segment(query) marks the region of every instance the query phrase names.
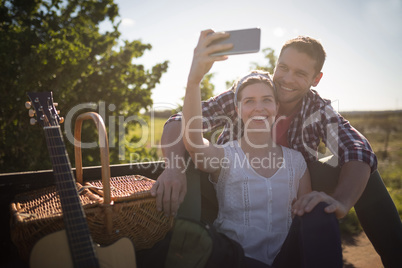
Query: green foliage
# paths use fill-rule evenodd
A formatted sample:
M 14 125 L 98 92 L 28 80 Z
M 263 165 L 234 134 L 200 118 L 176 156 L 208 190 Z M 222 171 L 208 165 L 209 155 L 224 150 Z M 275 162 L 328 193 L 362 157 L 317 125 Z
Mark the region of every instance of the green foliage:
M 145 135 L 145 144 L 140 146 L 147 148 L 154 154 L 147 156 L 150 161 L 154 161 L 159 160 L 163 157 L 162 151 L 159 147 L 164 126 L 165 123 L 171 114 L 170 109 L 168 114 L 164 111 L 165 117 L 157 116 L 152 116 L 154 117 L 146 116 L 142 117 L 146 123 L 142 125 L 137 125 L 129 129 L 128 137 L 132 137 L 130 138 L 136 140 L 144 139 Z M 135 151 L 135 149 L 129 148 L 128 151 L 130 152 Z M 134 147 L 139 147 L 138 145 Z
M 360 224 L 356 213 L 353 207 L 344 218 L 339 221 L 340 223 L 340 230 L 342 234 L 347 235 L 354 235 L 359 234 L 362 230 L 362 228 Z
M 212 77 L 213 79 L 214 73 L 209 73 L 205 75 L 201 83 L 200 90 L 201 88 L 201 98 L 202 100 L 206 100 L 214 96 L 214 91 L 215 87 L 211 82 Z
M 269 74 L 273 74 L 275 67 L 277 59 L 277 58 L 275 55 L 275 51 L 271 48 L 266 48 L 262 50 L 264 57 L 268 62 L 267 65 L 260 65 L 256 63 L 252 63 L 253 69 L 261 70 L 271 73 Z
M 398 211 L 400 217 L 402 218 L 402 187 L 394 189 L 389 189 L 391 196 L 391 197 L 393 200 Z M 401 177 L 400 178 L 401 180 Z
M 125 41 L 121 48 L 116 47 L 120 35 L 116 19 L 118 15 L 118 6 L 111 0 L 72 0 L 68 1 L 56 0 L 49 1 L 37 0 L 28 1 L 10 0 L 1 0 L 0 5 L 0 101 L 0 172 L 46 169 L 51 168 L 42 132 L 30 126 L 24 103 L 27 99 L 26 92 L 33 91 L 53 91 L 55 102 L 59 103 L 63 115 L 79 104 L 91 102 L 97 104 L 101 101 L 105 101 L 107 105 L 114 105 L 105 119 L 108 127 L 108 117 L 125 116 L 138 114 L 141 109 L 149 107 L 152 103 L 151 92 L 169 66 L 167 61 L 157 64 L 147 71 L 143 65 L 132 64 L 133 59 L 141 57 L 146 50 L 150 50 L 152 46 L 136 40 L 131 42 Z M 83 140 L 97 140 L 93 125 L 85 124 L 83 128 Z M 100 33 L 98 24 L 109 19 L 114 29 L 110 32 Z M 84 158 L 84 163 L 99 164 L 99 157 L 95 157 L 92 163 L 89 158 Z M 70 157 L 73 156 L 72 145 L 66 142 Z M 112 150 L 111 154 L 115 156 L 118 154 Z M 117 157 L 112 157 L 113 161 L 117 161 Z
M 214 75 L 214 73 L 210 73 L 206 74 L 201 82 L 200 86 L 201 94 L 201 100 L 206 100 L 214 96 L 214 91 L 215 87 L 211 82 L 212 79 Z M 177 108 L 172 111 L 172 114 L 176 113 L 181 111 L 183 106 L 182 104 L 179 104 Z M 184 100 L 184 97 L 181 99 Z
M 343 112 L 342 115 L 360 132 L 368 139 L 378 159 L 378 170 L 394 202 L 400 216 L 402 218 L 402 142 L 402 128 L 400 127 L 402 122 L 402 111 L 374 111 L 372 112 Z M 340 226 L 343 233 L 348 234 L 355 234 L 360 232 L 361 228 L 354 210 L 352 209 L 347 216 L 341 220 Z
M 392 189 L 402 189 L 402 166 L 400 162 L 398 163 L 394 163 L 396 162 L 389 163 L 388 161 L 384 161 L 387 163 L 381 163 L 380 167 L 382 171 L 381 174 L 383 179 L 386 186 Z

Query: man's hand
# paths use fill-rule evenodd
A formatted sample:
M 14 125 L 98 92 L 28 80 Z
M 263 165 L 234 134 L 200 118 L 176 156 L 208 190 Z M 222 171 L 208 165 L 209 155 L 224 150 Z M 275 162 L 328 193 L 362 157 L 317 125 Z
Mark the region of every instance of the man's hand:
M 178 169 L 170 169 L 166 168 L 158 178 L 156 182 L 151 189 L 151 194 L 156 197 L 156 204 L 158 211 L 164 211 L 166 216 L 176 216 L 179 206 L 183 201 L 187 191 L 187 182 L 185 173 Z
M 296 215 L 301 216 L 305 213 L 311 212 L 316 205 L 321 202 L 327 203 L 329 205 L 325 208 L 325 212 L 330 213 L 334 213 L 338 219 L 342 218 L 346 216 L 349 210 L 347 207 L 340 202 L 336 200 L 332 197 L 323 192 L 318 192 L 314 191 L 309 193 L 302 196 L 295 201 L 292 207 L 293 214 Z

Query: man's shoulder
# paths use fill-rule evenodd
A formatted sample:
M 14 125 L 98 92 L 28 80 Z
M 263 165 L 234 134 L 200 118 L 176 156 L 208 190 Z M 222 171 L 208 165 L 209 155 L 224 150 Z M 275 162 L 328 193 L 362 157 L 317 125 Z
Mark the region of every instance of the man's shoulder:
M 331 105 L 331 100 L 321 97 L 317 91 L 311 88 L 307 94 L 307 98 L 313 106 L 314 105 L 320 107 L 322 107 L 326 106 Z
M 234 99 L 234 93 L 231 89 L 227 90 L 219 94 L 212 97 L 210 98 L 213 99 L 220 99 L 225 98 Z
M 333 108 L 331 100 L 324 98 L 321 97 L 315 90 L 311 89 L 310 90 L 307 94 L 303 102 L 302 113 L 305 116 L 311 116 L 312 114 L 319 113 L 326 116 L 327 117 L 338 117 L 338 114 L 334 108 Z
M 204 108 L 208 108 L 216 106 L 220 106 L 223 108 L 233 105 L 234 99 L 234 94 L 231 90 L 227 90 L 206 100 L 202 101 L 202 104 Z

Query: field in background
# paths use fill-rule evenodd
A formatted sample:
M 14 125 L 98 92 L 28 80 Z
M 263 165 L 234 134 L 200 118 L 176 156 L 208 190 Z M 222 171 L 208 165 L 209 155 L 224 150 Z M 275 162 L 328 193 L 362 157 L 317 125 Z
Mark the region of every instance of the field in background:
M 131 140 L 133 135 L 139 138 L 143 138 L 146 134 L 146 140 L 145 147 L 149 149 L 157 147 L 157 154 L 159 158 L 162 158 L 162 152 L 159 147 L 164 125 L 168 118 L 154 117 L 152 120 L 150 117 L 144 116 L 144 120 L 148 123 L 146 125 L 140 126 L 130 126 L 128 134 L 129 137 L 128 140 Z
M 368 139 L 378 159 L 378 170 L 394 201 L 402 219 L 402 111 L 384 111 L 382 112 L 358 112 L 342 113 L 343 116 L 358 130 Z

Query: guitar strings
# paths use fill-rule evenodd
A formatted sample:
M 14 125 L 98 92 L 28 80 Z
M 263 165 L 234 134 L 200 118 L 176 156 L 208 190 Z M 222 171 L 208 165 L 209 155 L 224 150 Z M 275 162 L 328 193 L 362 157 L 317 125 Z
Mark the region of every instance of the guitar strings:
M 58 190 L 63 213 L 63 219 L 65 222 L 68 239 L 77 247 L 70 247 L 71 250 L 74 257 L 82 260 L 94 258 L 96 254 L 94 251 L 93 245 L 85 217 L 85 214 L 81 205 L 81 201 L 78 196 L 74 177 L 71 170 L 71 166 L 62 138 L 62 134 L 59 126 L 49 126 L 51 127 L 46 127 L 49 138 L 49 150 L 51 150 L 53 166 L 55 175 L 59 176 L 56 180 L 57 184 L 59 185 Z M 75 214 L 79 213 L 78 217 L 72 217 L 73 213 L 69 213 L 66 209 L 71 209 L 72 206 L 76 210 Z M 63 175 L 68 175 L 68 180 L 63 180 L 59 177 Z M 83 239 L 83 234 L 85 237 L 85 233 L 91 239 Z M 46 117 L 45 121 L 49 122 Z

